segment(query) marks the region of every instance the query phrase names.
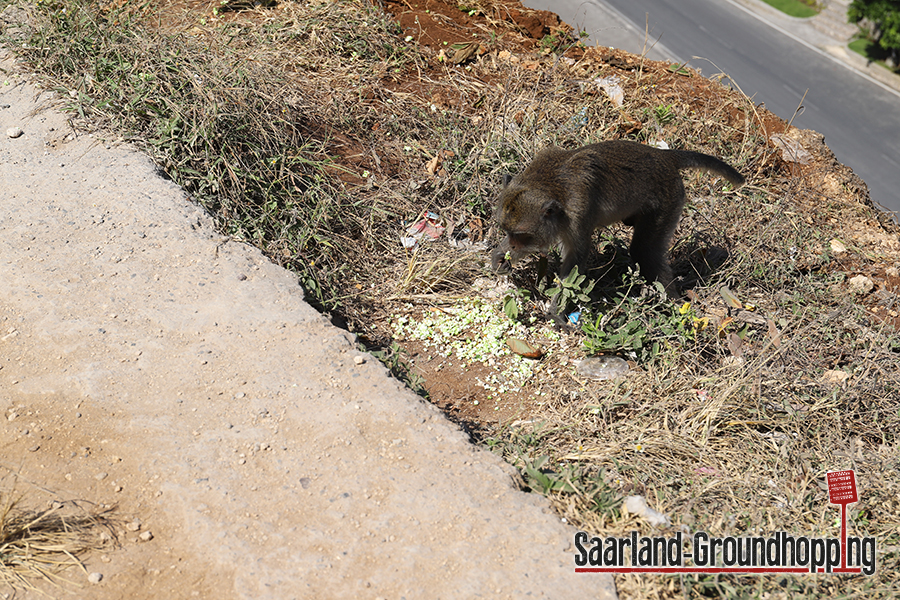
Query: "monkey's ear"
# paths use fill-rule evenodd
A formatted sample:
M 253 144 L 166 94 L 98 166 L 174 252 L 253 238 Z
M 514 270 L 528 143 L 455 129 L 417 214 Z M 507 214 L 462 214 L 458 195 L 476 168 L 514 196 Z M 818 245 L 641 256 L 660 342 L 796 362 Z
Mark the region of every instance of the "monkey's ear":
M 502 185 L 504 189 L 507 187 L 512 179 L 511 175 L 507 173 L 508 174 L 503 174 L 502 179 Z

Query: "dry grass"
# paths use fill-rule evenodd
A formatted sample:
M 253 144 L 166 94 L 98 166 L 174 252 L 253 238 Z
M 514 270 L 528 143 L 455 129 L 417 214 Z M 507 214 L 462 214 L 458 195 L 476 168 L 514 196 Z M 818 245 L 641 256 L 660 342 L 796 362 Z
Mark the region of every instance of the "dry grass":
M 279 14 L 256 9 L 213 24 L 192 14 L 154 26 L 150 13 L 123 15 L 68 1 L 40 5 L 31 42 L 17 54 L 65 98 L 79 125 L 112 129 L 151 152 L 163 169 L 212 211 L 223 231 L 259 245 L 274 260 L 297 271 L 311 300 L 342 315 L 363 340 L 390 348 L 390 316 L 398 310 L 420 311 L 472 292 L 476 278 L 489 276 L 479 255 L 438 242 L 410 254 L 397 239 L 424 210 L 433 210 L 475 243 L 491 241 L 490 207 L 503 173 L 520 171 L 537 150 L 549 144 L 569 147 L 614 138 L 659 141 L 720 156 L 748 176 L 748 184 L 735 193 L 710 176 L 690 175 L 686 181 L 691 202 L 682 218 L 672 255 L 676 273 L 692 293 L 689 313 L 645 290 L 627 294 L 627 229 L 614 229 L 593 261 L 598 284 L 584 319 L 601 318 L 603 335 L 635 322 L 644 328 L 613 352 L 638 360 L 628 377 L 618 382 L 581 381 L 565 363 L 578 356 L 549 354 L 525 393 L 537 399 L 515 424 L 497 423 L 470 407 L 461 417 L 478 430 L 478 438 L 521 468 L 530 488 L 546 492 L 570 523 L 604 536 L 651 528 L 618 508 L 623 495 L 641 494 L 677 526 L 721 536 L 782 530 L 797 534 L 834 537 L 837 509 L 826 504 L 825 471 L 855 468 L 862 497 L 850 512 L 850 531 L 879 538 L 879 571 L 874 577 L 620 577 L 622 597 L 747 597 L 897 596 L 900 535 L 900 452 L 896 432 L 900 427 L 900 341 L 888 315 L 898 307 L 887 271 L 900 260 L 896 229 L 866 202 L 865 188 L 811 135 L 800 137 L 814 159 L 807 167 L 785 162 L 768 137 L 785 125 L 740 94 L 694 74 L 686 77 L 639 57 L 612 53 L 625 69 L 592 49 L 570 60 L 553 53 L 519 55 L 508 37 L 478 36 L 483 52 L 463 67 L 437 62 L 435 51 L 420 47 L 366 2 L 285 3 Z M 540 314 L 534 265 L 526 265 L 511 278 L 514 286 L 532 292 L 524 315 Z M 879 289 L 864 297 L 848 292 L 847 279 L 860 272 L 876 280 Z M 625 103 L 614 106 L 594 80 L 618 76 Z M 743 314 L 722 297 L 724 285 L 750 310 Z M 596 340 L 598 333 L 568 332 L 568 343 Z M 404 368 L 395 347 L 382 355 Z M 833 238 L 846 243 L 848 253 L 832 251 Z M 501 21 L 493 3 L 483 13 Z
M 115 532 L 109 521 L 111 510 L 86 509 L 74 501 L 48 501 L 48 508 L 42 509 L 26 507 L 24 494 L 18 494 L 12 486 L 9 491 L 0 490 L 0 583 L 14 590 L 30 590 L 45 594 L 42 582 L 56 586 L 62 584 L 77 585 L 64 574 L 72 568 L 87 572 L 78 557 L 84 553 L 106 547 L 114 540 Z

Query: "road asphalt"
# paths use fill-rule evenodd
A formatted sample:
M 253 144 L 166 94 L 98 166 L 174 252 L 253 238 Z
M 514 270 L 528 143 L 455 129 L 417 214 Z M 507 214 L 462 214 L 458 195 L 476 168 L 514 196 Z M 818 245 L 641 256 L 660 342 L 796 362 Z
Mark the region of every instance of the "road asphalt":
M 588 32 L 590 43 L 619 48 L 637 54 L 645 53 L 648 58 L 655 60 L 667 60 L 683 62 L 686 57 L 680 57 L 644 28 L 638 26 L 616 9 L 602 0 L 527 0 L 522 3 L 531 8 L 555 11 L 566 22 L 576 28 Z M 809 47 L 826 54 L 834 60 L 890 89 L 900 91 L 900 76 L 848 49 L 846 38 L 828 24 L 820 26 L 826 19 L 825 15 L 808 19 L 790 17 L 760 0 L 728 0 L 784 34 Z M 839 4 L 847 4 L 839 0 L 830 0 Z
M 900 195 L 896 192 L 900 125 L 900 77 L 879 65 L 869 63 L 846 45 L 857 29 L 846 22 L 848 0 L 831 0 L 817 16 L 805 19 L 789 17 L 759 0 L 603 0 L 530 0 L 530 5 L 539 8 L 553 7 L 569 23 L 592 34 L 591 42 L 624 48 L 637 54 L 645 51 L 649 58 L 689 64 L 710 73 L 725 72 L 728 85 L 738 86 L 752 98 L 797 127 L 820 131 L 839 160 L 848 165 L 867 182 L 873 202 L 885 210 L 900 212 Z
M 760 0 L 729 0 L 739 5 L 759 19 L 806 46 L 823 52 L 837 62 L 884 87 L 900 92 L 900 77 L 881 65 L 869 61 L 847 47 L 847 38 L 829 22 L 830 16 L 823 11 L 819 16 L 808 19 L 801 19 L 788 16 Z M 835 5 L 847 5 L 847 1 L 831 0 Z

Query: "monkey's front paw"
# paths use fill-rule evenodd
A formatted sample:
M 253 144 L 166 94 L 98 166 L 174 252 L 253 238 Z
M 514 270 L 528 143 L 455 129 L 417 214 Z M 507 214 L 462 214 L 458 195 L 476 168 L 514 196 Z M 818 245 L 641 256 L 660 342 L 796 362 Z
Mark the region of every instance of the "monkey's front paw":
M 553 320 L 555 328 L 558 330 L 573 331 L 577 330 L 576 322 L 573 322 L 564 307 L 560 307 L 558 304 L 558 300 L 555 296 L 551 300 L 547 308 L 547 315 Z
M 510 253 L 498 250 L 495 250 L 492 254 L 492 259 L 491 264 L 492 270 L 499 274 L 505 274 L 511 272 L 511 262 L 508 255 Z

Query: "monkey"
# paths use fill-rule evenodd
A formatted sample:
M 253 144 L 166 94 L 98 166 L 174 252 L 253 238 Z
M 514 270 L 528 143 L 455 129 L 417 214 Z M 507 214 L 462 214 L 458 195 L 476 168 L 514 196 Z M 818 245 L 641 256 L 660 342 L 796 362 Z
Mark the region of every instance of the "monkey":
M 661 282 L 669 296 L 677 296 L 671 268 L 666 256 L 686 200 L 680 169 L 695 169 L 717 173 L 738 188 L 746 180 L 736 169 L 715 157 L 692 151 L 660 149 L 631 141 L 617 140 L 597 143 L 572 150 L 550 147 L 538 153 L 525 170 L 505 182 L 495 206 L 494 219 L 506 236 L 492 253 L 492 270 L 506 270 L 521 259 L 535 252 L 545 252 L 556 243 L 560 243 L 562 262 L 559 275 L 564 279 L 576 264 L 582 274 L 590 251 L 593 230 L 621 221 L 634 229 L 629 253 L 647 280 Z

